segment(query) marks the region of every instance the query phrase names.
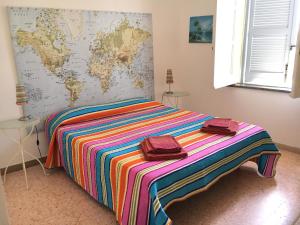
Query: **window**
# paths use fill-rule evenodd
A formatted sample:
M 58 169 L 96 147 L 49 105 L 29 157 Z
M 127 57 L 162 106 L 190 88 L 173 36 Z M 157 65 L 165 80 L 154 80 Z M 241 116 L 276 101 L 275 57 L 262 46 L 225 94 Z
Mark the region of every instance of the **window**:
M 295 46 L 298 27 L 297 17 L 295 17 L 297 5 L 297 0 L 218 0 L 217 7 L 216 42 L 215 43 L 215 71 L 214 84 L 215 88 L 223 87 L 232 84 L 240 84 L 246 86 L 251 86 L 275 89 L 290 90 L 292 85 L 293 66 L 295 57 Z

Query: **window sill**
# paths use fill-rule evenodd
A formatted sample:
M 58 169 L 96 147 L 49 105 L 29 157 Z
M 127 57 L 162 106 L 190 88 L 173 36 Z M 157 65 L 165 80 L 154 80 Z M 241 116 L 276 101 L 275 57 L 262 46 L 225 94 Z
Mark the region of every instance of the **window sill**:
M 236 83 L 238 84 L 230 85 L 229 87 L 245 88 L 252 89 L 264 90 L 271 91 L 282 92 L 286 93 L 290 93 L 291 91 L 291 89 L 289 88 L 276 87 L 270 86 L 264 86 L 248 84 Z

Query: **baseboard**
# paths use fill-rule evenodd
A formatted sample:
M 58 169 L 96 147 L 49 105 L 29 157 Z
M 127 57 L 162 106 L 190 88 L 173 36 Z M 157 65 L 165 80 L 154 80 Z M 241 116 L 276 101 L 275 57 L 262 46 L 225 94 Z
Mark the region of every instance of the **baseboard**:
M 276 143 L 277 147 L 282 150 L 285 150 L 293 152 L 298 153 L 300 154 L 300 148 L 287 145 L 279 143 Z
M 21 170 L 23 169 L 22 164 L 22 163 L 14 165 L 8 167 L 7 173 L 9 173 Z M 26 168 L 32 167 L 39 164 L 37 161 L 38 160 L 31 160 L 26 162 L 25 161 Z M 38 159 L 43 163 L 45 163 L 46 159 L 46 157 L 43 157 Z M 0 171 L 1 175 L 4 175 L 5 168 L 1 168 Z

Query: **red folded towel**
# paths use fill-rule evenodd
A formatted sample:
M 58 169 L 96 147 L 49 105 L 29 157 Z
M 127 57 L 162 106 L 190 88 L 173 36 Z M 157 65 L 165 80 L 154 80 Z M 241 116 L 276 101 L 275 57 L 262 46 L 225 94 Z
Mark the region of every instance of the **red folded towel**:
M 210 120 L 206 121 L 200 131 L 209 133 L 225 135 L 233 136 L 237 133 L 238 127 L 238 122 L 232 120 L 230 119 L 217 118 Z
M 232 120 L 228 118 L 215 118 L 210 120 L 209 120 L 204 123 L 205 128 L 206 127 L 209 126 L 223 128 L 227 128 L 229 127 Z
M 146 139 L 147 145 L 147 152 L 150 153 L 176 153 L 180 152 L 182 148 L 181 147 L 180 145 L 173 136 L 169 135 L 164 135 L 166 136 L 160 136 L 150 137 Z
M 174 153 L 161 153 L 157 154 L 153 153 L 149 153 L 148 147 L 149 149 L 149 143 L 147 143 L 147 139 L 145 139 L 141 144 L 141 149 L 143 153 L 146 160 L 151 161 L 169 160 L 175 159 L 179 159 L 187 157 L 187 152 L 186 152 L 182 150 L 180 152 Z

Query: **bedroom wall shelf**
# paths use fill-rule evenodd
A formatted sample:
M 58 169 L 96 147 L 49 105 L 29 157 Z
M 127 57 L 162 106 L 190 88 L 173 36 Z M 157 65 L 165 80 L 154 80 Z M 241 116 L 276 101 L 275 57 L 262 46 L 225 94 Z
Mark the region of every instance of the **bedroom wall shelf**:
M 42 168 L 45 175 L 46 175 L 46 172 L 42 163 L 39 159 L 24 149 L 24 142 L 29 138 L 33 131 L 35 126 L 39 124 L 40 120 L 40 119 L 36 118 L 32 118 L 27 120 L 23 121 L 16 119 L 9 120 L 3 121 L 0 122 L 0 130 L 11 140 L 17 144 L 19 149 L 16 152 L 10 160 L 7 165 L 5 169 L 4 176 L 4 182 L 5 184 L 7 170 L 10 165 L 13 161 L 18 155 L 21 155 L 24 174 L 25 177 L 26 187 L 28 190 L 28 184 L 26 168 L 24 157 L 25 154 L 32 158 L 38 162 Z M 7 134 L 5 131 L 10 129 L 15 129 L 19 131 L 19 137 L 20 138 L 16 139 Z M 27 129 L 25 128 L 29 128 L 30 130 L 27 134 L 23 135 L 23 131 Z

